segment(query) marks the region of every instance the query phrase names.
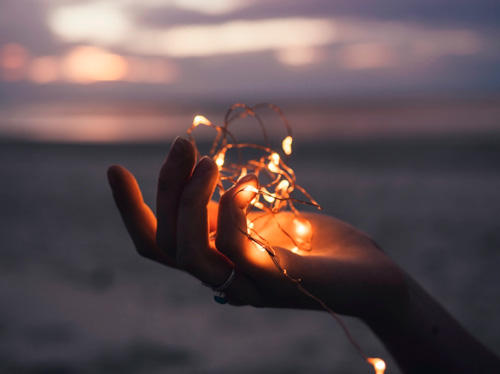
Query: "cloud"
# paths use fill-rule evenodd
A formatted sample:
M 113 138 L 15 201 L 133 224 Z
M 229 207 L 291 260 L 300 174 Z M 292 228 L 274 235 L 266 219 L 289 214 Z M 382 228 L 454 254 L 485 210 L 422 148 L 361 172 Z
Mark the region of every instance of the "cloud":
M 288 66 L 310 65 L 320 61 L 317 47 L 332 46 L 341 46 L 340 56 L 341 66 L 351 69 L 365 69 L 392 66 L 402 63 L 428 61 L 445 55 L 465 55 L 479 52 L 484 45 L 481 35 L 471 29 L 451 27 L 431 27 L 413 22 L 390 21 L 373 19 L 340 17 L 332 18 L 292 17 L 252 19 L 233 19 L 229 21 L 178 25 L 167 27 L 153 27 L 139 23 L 134 18 L 128 1 L 114 2 L 100 0 L 92 2 L 55 7 L 49 14 L 48 22 L 53 32 L 60 38 L 69 42 L 91 43 L 116 48 L 140 55 L 155 55 L 176 58 L 201 58 L 209 56 L 268 51 L 274 51 L 277 60 Z M 226 12 L 243 7 L 244 1 L 221 0 L 215 13 Z M 151 0 L 141 3 L 143 8 L 160 7 L 159 3 Z M 182 7 L 174 0 L 161 4 L 172 7 Z M 199 0 L 190 0 L 187 7 L 197 5 Z
M 139 17 L 141 23 L 151 26 L 165 26 L 177 24 L 214 22 L 219 23 L 234 19 L 260 19 L 264 18 L 289 17 L 341 17 L 364 18 L 383 21 L 390 21 L 415 22 L 436 27 L 443 26 L 460 26 L 479 29 L 500 27 L 500 20 L 496 15 L 500 13 L 500 3 L 495 0 L 479 0 L 472 2 L 468 0 L 380 0 L 368 3 L 364 0 L 341 0 L 337 1 L 325 0 L 284 0 L 276 1 L 254 0 L 246 3 L 228 13 L 208 14 L 185 7 L 181 9 L 169 6 L 170 1 L 159 3 L 154 8 L 142 7 Z M 212 4 L 207 0 L 206 4 Z
M 227 0 L 202 1 L 198 0 L 89 0 L 22 1 L 4 0 L 0 17 L 0 49 L 12 41 L 27 50 L 26 65 L 21 75 L 15 75 L 16 82 L 31 81 L 44 85 L 45 92 L 68 79 L 63 62 L 78 48 L 94 47 L 126 64 L 126 71 L 119 74 L 120 82 L 134 82 L 129 84 L 109 83 L 106 87 L 121 87 L 112 94 L 138 93 L 136 84 L 148 84 L 145 89 L 155 92 L 161 88 L 148 85 L 169 85 L 165 90 L 188 95 L 203 92 L 208 87 L 222 94 L 248 92 L 257 95 L 268 92 L 286 95 L 293 91 L 305 95 L 315 92 L 343 92 L 405 88 L 419 90 L 421 86 L 436 87 L 479 86 L 487 80 L 489 86 L 500 87 L 495 77 L 500 54 L 496 41 L 500 33 L 500 27 L 492 15 L 500 6 L 490 1 L 466 2 L 462 0 L 405 0 L 401 1 L 383 0 L 369 4 L 360 0 L 342 0 L 333 2 L 324 0 L 299 1 Z M 25 85 L 25 95 L 39 92 Z M 91 90 L 93 85 L 86 85 L 85 90 Z M 9 97 L 14 92 L 9 85 Z
M 64 41 L 69 42 L 92 42 L 98 44 L 111 45 L 125 42 L 124 38 L 132 31 L 132 25 L 127 12 L 121 7 L 108 2 L 100 1 L 98 2 L 79 3 L 60 6 L 50 11 L 48 17 L 47 21 L 53 33 Z
M 2 0 L 0 7 L 0 45 L 14 42 L 25 46 L 35 53 L 45 54 L 46 53 L 52 53 L 60 50 L 64 47 L 55 39 L 46 22 L 46 4 L 41 1 L 34 1 Z
M 142 33 L 138 31 L 127 44 L 127 48 L 136 53 L 153 54 L 161 54 L 171 57 L 179 58 L 188 57 L 200 57 L 216 55 L 257 52 L 269 50 L 279 50 L 292 47 L 305 47 L 329 44 L 335 40 L 335 27 L 331 21 L 320 19 L 294 18 L 286 19 L 267 19 L 247 21 L 237 20 L 220 24 L 196 25 L 179 26 L 165 30 L 146 30 Z

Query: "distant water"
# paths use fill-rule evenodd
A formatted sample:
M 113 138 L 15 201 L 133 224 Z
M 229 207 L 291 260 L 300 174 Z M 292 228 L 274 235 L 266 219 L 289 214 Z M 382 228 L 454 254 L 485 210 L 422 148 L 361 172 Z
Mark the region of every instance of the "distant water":
M 434 98 L 430 97 L 389 99 L 382 96 L 378 99 L 365 100 L 303 101 L 277 101 L 289 120 L 297 139 L 305 140 L 324 139 L 331 140 L 361 138 L 412 137 L 439 136 L 455 133 L 466 135 L 479 135 L 500 134 L 500 96 L 470 99 Z M 23 102 L 16 105 L 0 105 L 0 139 L 4 137 L 40 141 L 81 142 L 149 142 L 172 137 L 184 132 L 195 114 L 204 114 L 214 123 L 221 124 L 230 103 L 172 102 L 144 100 L 131 102 L 107 100 L 97 101 L 73 101 L 61 99 L 55 102 Z M 267 132 L 280 136 L 284 135 L 283 126 L 271 110 L 259 109 L 258 114 L 265 120 Z M 257 123 L 248 119 L 239 121 L 230 127 L 238 136 L 253 137 L 260 136 Z M 205 132 L 211 139 L 213 132 Z
M 357 356 L 334 321 L 326 315 L 314 312 L 235 308 L 213 304 L 210 292 L 190 277 L 140 258 L 136 255 L 115 208 L 105 178 L 106 166 L 121 162 L 137 175 L 148 202 L 154 201 L 155 180 L 158 169 L 168 149 L 168 144 L 135 146 L 117 145 L 94 146 L 20 143 L 0 145 L 0 299 L 0 373 L 154 373 L 177 372 L 200 373 L 371 373 L 370 369 Z M 353 141 L 298 144 L 294 166 L 300 182 L 323 204 L 325 211 L 359 227 L 373 236 L 392 257 L 438 299 L 480 340 L 500 353 L 500 166 L 500 140 L 468 137 L 436 140 Z M 354 335 L 369 354 L 387 358 L 390 374 L 399 372 L 385 350 L 364 325 L 355 320 L 347 319 Z

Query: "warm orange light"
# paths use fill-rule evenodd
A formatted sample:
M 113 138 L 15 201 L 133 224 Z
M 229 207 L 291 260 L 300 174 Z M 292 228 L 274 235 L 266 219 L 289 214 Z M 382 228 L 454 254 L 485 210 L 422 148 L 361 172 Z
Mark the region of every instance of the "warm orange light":
M 9 69 L 18 69 L 23 67 L 26 62 L 28 55 L 27 51 L 22 45 L 14 43 L 10 43 L 3 46 L 1 53 L 2 57 L 1 63 L 4 68 Z
M 220 170 L 224 164 L 225 158 L 225 154 L 224 152 L 220 152 L 217 156 L 215 161 L 219 169 Z
M 280 161 L 280 157 L 278 153 L 274 152 L 270 155 L 270 157 L 273 163 L 277 166 L 278 166 Z
M 274 195 L 270 193 L 267 189 L 263 188 L 262 189 L 263 193 L 263 197 L 267 202 L 272 203 L 276 200 L 275 199 Z
M 375 374 L 384 374 L 386 368 L 386 364 L 385 363 L 382 359 L 378 358 L 367 358 L 367 362 L 371 364 L 373 367 L 375 371 Z
M 294 219 L 295 229 L 295 233 L 296 231 L 297 235 L 302 236 L 306 235 L 308 233 L 308 229 L 307 225 L 297 219 Z
M 257 201 L 252 205 L 259 209 L 263 210 L 265 208 L 263 204 L 261 202 Z
M 25 71 L 26 65 L 29 59 L 29 53 L 22 45 L 14 43 L 10 43 L 4 45 L 0 50 L 0 71 L 2 74 L 3 79 L 12 81 L 22 79 L 24 75 Z
M 280 182 L 275 189 L 278 191 L 282 191 L 286 192 L 289 186 L 289 182 L 285 179 L 281 181 Z
M 340 324 L 352 344 L 367 361 L 372 364 L 377 374 L 383 374 L 386 367 L 384 360 L 376 358 L 368 358 L 354 339 L 340 317 L 320 298 L 311 293 L 302 283 L 302 279 L 289 273 L 285 265 L 280 260 L 280 254 L 272 244 L 275 239 L 279 246 L 282 240 L 286 240 L 285 248 L 297 256 L 308 255 L 305 251 L 312 251 L 313 228 L 311 222 L 293 206 L 297 202 L 321 208 L 305 189 L 296 183 L 295 173 L 287 164 L 288 159 L 281 159 L 280 154 L 268 146 L 248 143 L 238 143 L 228 128 L 233 120 L 250 116 L 255 117 L 262 126 L 261 121 L 255 112 L 256 108 L 263 106 L 273 110 L 279 114 L 288 133 L 291 134 L 291 129 L 281 110 L 273 104 L 259 104 L 253 107 L 242 103 L 233 104 L 226 114 L 223 127 L 213 124 L 200 114 L 194 117 L 192 126 L 188 130 L 189 139 L 195 146 L 195 140 L 192 134 L 195 127 L 201 124 L 207 125 L 218 132 L 210 152 L 219 169 L 218 191 L 220 197 L 226 192 L 224 183 L 230 182 L 239 187 L 235 194 L 241 204 L 250 202 L 250 207 L 254 207 L 262 211 L 253 222 L 246 216 L 246 228 L 243 232 L 247 237 L 248 249 L 252 246 L 248 241 L 252 242 L 256 250 L 245 251 L 245 256 L 249 261 L 259 265 L 274 265 L 283 277 L 297 286 L 298 290 L 316 302 Z M 242 150 L 248 148 L 264 151 L 265 155 L 241 163 L 242 157 L 238 157 L 238 161 L 232 160 L 226 168 L 222 168 L 226 151 L 230 149 Z M 285 236 L 266 238 L 259 232 L 261 228 L 267 229 L 268 223 L 253 226 L 256 220 L 266 216 L 275 220 L 277 226 Z M 292 138 L 289 134 L 282 141 L 283 152 L 289 156 L 292 152 Z M 249 172 L 255 174 L 253 183 L 242 183 L 241 178 Z M 296 188 L 306 197 L 306 201 L 291 196 Z M 288 209 L 283 222 L 279 222 L 277 215 Z M 266 175 L 264 183 L 260 183 L 259 176 L 264 171 Z M 266 133 L 264 128 L 264 138 Z
M 278 173 L 280 170 L 279 169 L 273 161 L 270 161 L 267 166 L 270 171 L 276 173 Z
M 73 48 L 70 53 L 64 57 L 62 64 L 62 69 L 64 74 L 68 80 L 78 83 L 90 83 L 100 81 L 114 81 L 123 79 L 126 75 L 128 66 L 126 60 L 122 57 L 116 54 L 110 53 L 103 49 L 91 46 L 82 46 Z
M 209 126 L 212 124 L 205 116 L 201 115 L 196 115 L 193 120 L 192 124 L 195 128 L 196 127 L 201 124 L 204 125 Z
M 254 228 L 254 223 L 251 221 L 247 219 L 247 234 L 248 232 L 249 236 Z
M 293 219 L 293 224 L 295 236 L 295 239 L 300 248 L 300 249 L 309 251 L 311 249 L 312 231 L 312 227 L 310 222 L 306 219 L 302 217 L 297 217 Z
M 276 200 L 275 199 L 273 196 L 267 195 L 263 195 L 265 200 L 270 203 L 272 203 Z
M 243 191 L 249 191 L 255 193 L 259 193 L 259 191 L 256 187 L 249 185 L 248 185 L 243 188 Z
M 256 242 L 254 242 L 255 247 L 259 250 L 259 251 L 264 252 L 266 251 L 264 247 L 258 243 Z
M 238 195 L 239 197 L 240 195 L 243 200 L 247 201 L 250 199 L 252 199 L 250 203 L 250 205 L 254 206 L 256 199 L 259 195 L 258 194 L 259 190 L 253 186 L 251 185 L 247 185 L 244 187 L 239 191 L 238 190 Z M 247 220 L 247 224 L 251 223 L 251 222 Z M 252 223 L 251 227 L 253 227 Z M 256 194 L 255 196 L 253 195 Z
M 253 199 L 251 200 L 250 205 L 252 206 L 256 206 L 257 208 L 257 204 L 259 201 L 260 195 L 257 193 Z M 259 191 L 256 188 L 257 192 Z M 251 187 L 250 185 L 249 187 Z
M 292 152 L 292 142 L 293 140 L 291 136 L 288 136 L 284 138 L 282 142 L 282 148 L 284 152 L 286 155 L 290 155 Z

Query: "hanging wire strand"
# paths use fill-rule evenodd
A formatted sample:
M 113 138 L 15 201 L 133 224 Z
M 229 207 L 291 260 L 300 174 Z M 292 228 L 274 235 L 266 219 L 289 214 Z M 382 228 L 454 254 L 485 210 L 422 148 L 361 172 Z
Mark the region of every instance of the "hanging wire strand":
M 276 218 L 276 214 L 283 211 L 291 211 L 297 219 L 300 219 L 304 228 L 311 224 L 301 214 L 294 204 L 310 205 L 321 211 L 321 207 L 303 187 L 297 184 L 294 170 L 283 161 L 283 156 L 287 161 L 292 152 L 293 137 L 291 127 L 282 110 L 274 104 L 262 103 L 251 106 L 241 103 L 235 103 L 226 112 L 222 126 L 215 125 L 205 117 L 201 115 L 195 116 L 191 126 L 187 131 L 188 137 L 199 155 L 194 136 L 195 129 L 201 125 L 208 126 L 216 131 L 216 135 L 211 147 L 209 154 L 215 162 L 219 170 L 219 178 L 216 188 L 220 197 L 225 191 L 224 182 L 229 183 L 228 188 L 236 184 L 240 178 L 249 173 L 255 174 L 260 181 L 265 174 L 270 181 L 266 183 L 259 183 L 259 188 L 250 187 L 257 196 L 249 203 L 252 207 L 262 211 L 261 215 L 251 221 L 246 220 L 253 228 L 245 230 L 238 228 L 251 241 L 268 254 L 274 265 L 284 278 L 294 284 L 300 292 L 318 304 L 335 319 L 342 329 L 351 344 L 364 360 L 372 366 L 377 374 L 383 374 L 386 368 L 385 363 L 382 359 L 368 357 L 354 338 L 341 318 L 320 298 L 305 287 L 301 278 L 294 278 L 281 265 L 276 250 L 253 227 L 253 223 L 261 218 L 271 215 L 280 230 L 289 238 L 295 249 L 310 251 L 312 234 L 301 240 L 283 228 Z M 236 121 L 247 117 L 254 118 L 262 133 L 265 145 L 250 143 L 239 143 L 236 138 L 229 130 L 230 125 Z M 286 130 L 286 135 L 282 140 L 282 148 L 279 152 L 271 148 L 268 134 L 264 123 L 257 110 L 268 109 L 277 113 Z M 243 150 L 251 150 L 261 155 L 244 161 Z M 234 149 L 237 154 L 237 162 L 228 162 L 226 157 Z M 291 196 L 294 191 L 298 191 L 303 197 L 301 199 Z

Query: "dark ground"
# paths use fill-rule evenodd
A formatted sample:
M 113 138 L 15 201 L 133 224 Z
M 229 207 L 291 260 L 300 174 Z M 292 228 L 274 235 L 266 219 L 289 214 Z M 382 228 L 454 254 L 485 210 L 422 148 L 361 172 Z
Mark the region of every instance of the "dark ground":
M 333 320 L 321 313 L 224 307 L 212 303 L 210 292 L 188 276 L 146 261 L 136 255 L 114 207 L 105 177 L 106 166 L 115 163 L 122 163 L 134 172 L 143 186 L 147 202 L 153 201 L 157 171 L 168 149 L 168 143 L 152 145 L 70 145 L 6 142 L 0 145 L 0 240 L 1 246 L 0 373 L 144 373 L 167 372 L 226 373 L 371 372 L 351 347 Z M 500 296 L 500 138 L 485 136 L 478 138 L 468 136 L 430 140 L 356 141 L 298 144 L 294 165 L 299 182 L 323 205 L 325 212 L 354 224 L 373 236 L 390 255 L 440 301 L 476 336 L 498 354 L 500 350 Z M 390 373 L 399 372 L 381 345 L 362 323 L 348 319 L 354 335 L 369 354 L 387 358 Z

